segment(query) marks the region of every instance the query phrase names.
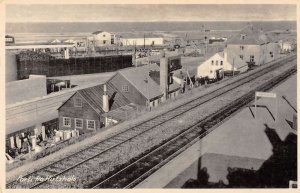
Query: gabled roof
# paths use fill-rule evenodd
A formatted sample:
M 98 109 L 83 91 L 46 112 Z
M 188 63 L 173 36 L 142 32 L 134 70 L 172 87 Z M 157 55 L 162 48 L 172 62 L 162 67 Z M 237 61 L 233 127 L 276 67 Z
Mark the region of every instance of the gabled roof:
M 61 40 L 56 39 L 49 42 L 52 44 L 61 43 Z
M 101 115 L 101 114 L 105 113 L 103 110 L 103 97 L 104 91 L 103 89 L 104 87 L 102 83 L 101 85 L 99 85 L 83 89 L 76 92 L 64 103 L 57 109 L 59 109 L 69 100 L 77 93 L 82 96 L 85 101 L 95 110 L 97 114 Z M 107 88 L 107 93 L 109 97 L 109 110 L 113 110 L 126 105 L 130 103 L 122 94 L 118 93 L 116 89 L 111 83 L 107 82 L 106 84 Z
M 236 35 L 231 38 L 227 41 L 227 44 L 244 45 L 260 45 L 268 43 L 272 41 L 272 40 L 267 34 L 262 31 L 255 28 L 254 27 L 249 25 L 242 30 Z M 244 39 L 241 37 L 244 36 Z
M 98 114 L 100 114 L 104 113 L 103 108 L 103 96 L 104 92 L 103 88 L 104 88 L 103 84 L 92 87 L 87 88 L 80 90 L 77 91 L 91 106 Z M 118 90 L 110 83 L 108 82 L 106 83 L 107 89 L 107 93 L 109 97 L 110 108 L 108 109 L 112 110 L 128 104 L 130 103 L 123 95 L 116 91 Z
M 239 57 L 240 56 L 234 53 L 235 52 L 229 51 L 227 49 L 227 62 L 234 66 L 238 70 L 243 67 L 247 66 L 248 64 Z M 224 60 L 225 59 L 224 56 L 224 51 L 216 53 L 215 54 L 205 61 L 210 60 L 216 56 L 220 57 Z M 204 64 L 205 64 L 205 62 L 204 62 L 199 65 Z M 233 63 L 234 61 L 234 65 Z
M 132 68 L 124 69 L 123 69 L 117 72 L 122 76 L 134 86 L 144 97 L 148 99 L 152 99 L 163 95 L 163 94 L 160 90 L 160 84 L 159 86 L 160 77 L 150 77 L 149 74 L 150 71 L 155 71 L 159 73 L 155 74 L 159 74 L 160 67 L 156 64 L 150 64 L 144 66 Z M 169 86 L 169 91 L 172 91 L 180 88 L 179 84 L 172 82 L 174 83 Z
M 155 71 L 159 71 L 159 67 L 155 64 L 150 64 L 144 66 L 127 69 L 118 71 L 119 74 L 121 75 L 134 86 L 137 90 L 141 92 L 142 95 L 149 99 L 155 98 L 161 95 L 160 88 L 158 84 L 149 76 L 149 72 L 150 70 Z

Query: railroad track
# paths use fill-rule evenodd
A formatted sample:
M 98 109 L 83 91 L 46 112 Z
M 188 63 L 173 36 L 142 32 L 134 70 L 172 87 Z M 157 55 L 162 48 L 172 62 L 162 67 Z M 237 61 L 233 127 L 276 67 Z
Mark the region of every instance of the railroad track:
M 186 130 L 157 148 L 152 149 L 149 153 L 140 158 L 121 170 L 117 172 L 113 175 L 97 184 L 90 184 L 89 188 L 97 189 L 100 188 L 133 188 L 156 171 L 175 157 L 194 144 L 195 142 L 204 137 L 212 131 L 219 125 L 236 113 L 239 109 L 250 103 L 254 98 L 254 89 L 252 91 L 246 94 L 231 104 L 226 106 L 219 111 L 211 115 L 191 126 Z M 255 90 L 266 91 L 276 85 L 280 82 L 288 77 L 292 74 L 296 72 L 296 68 L 287 71 L 282 75 L 273 79 L 272 80 Z
M 90 164 L 90 161 L 101 163 L 103 160 L 103 155 L 105 152 L 112 151 L 122 144 L 127 142 L 168 121 L 176 118 L 208 101 L 212 100 L 219 96 L 232 90 L 246 83 L 251 81 L 264 74 L 277 68 L 286 62 L 293 60 L 296 57 L 292 56 L 273 65 L 249 76 L 241 80 L 225 86 L 220 89 L 211 92 L 198 98 L 179 106 L 153 118 L 143 123 L 137 125 L 129 129 L 85 149 L 71 155 L 65 158 L 55 162 L 23 177 L 25 178 L 46 177 L 50 176 L 53 178 L 57 177 L 62 176 L 67 172 L 71 171 L 76 171 L 80 173 L 80 169 L 89 168 Z M 47 187 L 47 184 L 51 181 L 46 181 L 38 182 L 34 181 L 31 183 L 27 182 L 23 183 L 17 180 L 7 183 L 7 188 L 40 188 Z M 102 187 L 103 183 L 95 186 L 96 187 Z M 112 176 L 106 179 L 107 183 Z

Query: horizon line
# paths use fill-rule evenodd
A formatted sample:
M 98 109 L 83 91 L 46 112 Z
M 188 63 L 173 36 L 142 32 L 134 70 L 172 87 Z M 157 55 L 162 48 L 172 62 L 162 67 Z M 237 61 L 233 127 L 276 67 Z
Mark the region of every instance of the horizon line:
M 268 22 L 287 21 L 297 21 L 297 19 L 275 19 L 271 20 L 168 20 L 164 21 L 158 20 L 140 21 L 94 21 L 96 20 L 88 21 L 7 21 L 4 23 L 111 23 L 122 22 L 127 23 L 134 22 L 138 23 L 147 22 Z

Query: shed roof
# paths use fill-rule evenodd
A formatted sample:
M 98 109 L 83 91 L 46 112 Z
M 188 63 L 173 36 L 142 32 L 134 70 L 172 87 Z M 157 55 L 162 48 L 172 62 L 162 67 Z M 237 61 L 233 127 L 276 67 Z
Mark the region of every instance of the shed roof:
M 135 113 L 139 106 L 133 103 L 129 103 L 131 104 L 126 105 L 110 111 L 107 113 L 102 114 L 101 116 L 106 117 L 110 117 L 115 120 L 120 121 L 125 121 L 128 117 L 126 116 L 129 116 L 134 113 Z
M 247 45 L 260 45 L 268 43 L 272 41 L 272 39 L 265 33 L 261 30 L 259 30 L 250 25 L 243 29 L 236 35 L 231 38 L 227 41 L 227 44 Z M 244 39 L 240 37 L 245 34 Z
M 104 88 L 103 84 L 91 87 L 80 90 L 77 91 L 98 114 L 106 113 L 103 110 L 103 97 L 104 92 L 103 88 Z M 126 105 L 130 103 L 128 99 L 126 99 L 123 95 L 119 93 L 115 87 L 111 83 L 107 82 L 106 84 L 107 88 L 107 93 L 109 97 L 109 102 L 110 110 L 113 110 Z

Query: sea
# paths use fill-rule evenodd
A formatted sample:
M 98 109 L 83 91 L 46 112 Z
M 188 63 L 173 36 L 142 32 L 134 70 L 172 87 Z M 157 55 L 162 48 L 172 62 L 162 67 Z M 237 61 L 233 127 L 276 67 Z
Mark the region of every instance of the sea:
M 192 22 L 186 21 L 184 22 L 52 22 L 18 23 L 6 23 L 6 34 L 31 33 L 36 33 L 40 34 L 47 33 L 63 33 L 61 34 L 70 33 L 87 33 L 92 32 L 98 30 L 113 32 L 126 32 L 149 31 L 162 31 L 166 32 L 183 31 L 197 31 L 205 29 L 221 31 L 224 30 L 239 30 L 243 28 L 250 23 L 254 26 L 265 31 L 281 30 L 285 30 L 296 31 L 296 21 L 255 21 L 251 22 L 245 21 L 206 21 Z

